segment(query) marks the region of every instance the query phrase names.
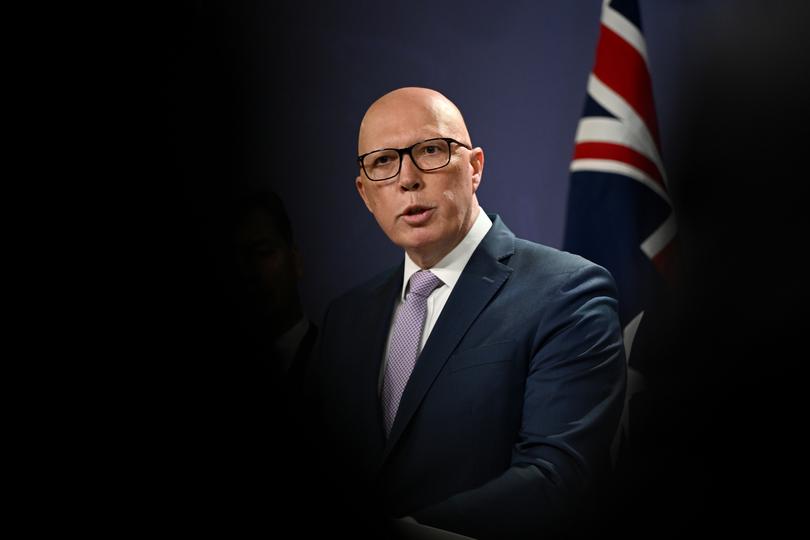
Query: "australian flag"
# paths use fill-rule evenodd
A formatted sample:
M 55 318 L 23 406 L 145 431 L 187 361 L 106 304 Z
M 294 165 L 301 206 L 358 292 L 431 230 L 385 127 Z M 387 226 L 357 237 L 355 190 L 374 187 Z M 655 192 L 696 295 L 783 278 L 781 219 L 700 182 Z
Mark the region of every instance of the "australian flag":
M 673 248 L 677 227 L 667 187 L 667 179 L 661 157 L 661 145 L 653 100 L 651 80 L 637 0 L 605 0 L 602 9 L 600 33 L 594 66 L 588 80 L 585 108 L 576 133 L 574 154 L 571 166 L 564 249 L 581 255 L 607 268 L 616 280 L 619 294 L 619 308 L 628 362 L 628 400 L 643 387 L 643 378 L 634 365 L 631 353 L 635 336 L 658 287 L 663 286 L 671 270 Z M 626 402 L 622 424 L 623 436 L 617 437 L 617 443 L 628 436 L 628 406 Z

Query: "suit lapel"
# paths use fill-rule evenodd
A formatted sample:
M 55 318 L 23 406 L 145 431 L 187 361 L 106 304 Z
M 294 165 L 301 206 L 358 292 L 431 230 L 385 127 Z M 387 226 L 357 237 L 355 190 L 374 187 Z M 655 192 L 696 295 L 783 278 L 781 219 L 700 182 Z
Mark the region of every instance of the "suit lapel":
M 514 236 L 498 217 L 494 216 L 493 225 L 468 262 L 441 313 L 420 355 L 402 396 L 396 418 L 386 445 L 383 457 L 383 463 L 397 442 L 446 362 L 470 327 L 511 274 L 512 269 L 499 261 L 514 253 Z
M 358 325 L 354 330 L 357 336 L 357 353 L 355 357 L 359 361 L 357 365 L 359 387 L 363 393 L 361 397 L 364 414 L 363 421 L 367 427 L 367 432 L 377 435 L 369 442 L 380 447 L 376 451 L 381 452 L 385 439 L 380 401 L 378 393 L 378 380 L 394 308 L 397 297 L 401 292 L 404 268 L 402 264 L 388 277 L 384 278 L 381 284 L 371 288 L 369 301 L 364 303 L 363 311 L 358 318 Z

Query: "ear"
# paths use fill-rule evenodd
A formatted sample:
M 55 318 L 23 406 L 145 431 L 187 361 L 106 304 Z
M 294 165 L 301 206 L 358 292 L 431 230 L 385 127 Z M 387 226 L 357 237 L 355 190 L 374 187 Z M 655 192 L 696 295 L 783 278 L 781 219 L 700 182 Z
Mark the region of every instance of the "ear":
M 359 195 L 360 195 L 369 211 L 373 214 L 373 208 L 369 197 L 365 190 L 365 185 L 361 176 L 356 177 L 356 187 L 358 191 Z
M 473 171 L 472 178 L 472 188 L 474 194 L 476 192 L 481 181 L 484 165 L 484 154 L 483 149 L 479 147 L 474 147 L 470 153 L 470 163 Z

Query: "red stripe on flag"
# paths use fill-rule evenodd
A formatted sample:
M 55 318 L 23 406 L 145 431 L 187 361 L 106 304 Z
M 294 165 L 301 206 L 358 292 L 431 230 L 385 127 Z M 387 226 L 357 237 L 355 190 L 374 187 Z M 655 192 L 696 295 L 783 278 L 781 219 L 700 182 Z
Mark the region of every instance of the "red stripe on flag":
M 662 189 L 666 191 L 662 176 L 655 163 L 645 156 L 639 153 L 631 148 L 617 144 L 601 142 L 583 142 L 575 145 L 574 159 L 607 159 L 626 163 L 644 172 L 659 184 Z
M 660 151 L 660 145 L 657 122 L 652 95 L 652 84 L 645 60 L 633 46 L 628 43 L 620 36 L 602 24 L 593 72 L 599 79 L 615 92 L 622 96 L 644 121 L 655 140 Z

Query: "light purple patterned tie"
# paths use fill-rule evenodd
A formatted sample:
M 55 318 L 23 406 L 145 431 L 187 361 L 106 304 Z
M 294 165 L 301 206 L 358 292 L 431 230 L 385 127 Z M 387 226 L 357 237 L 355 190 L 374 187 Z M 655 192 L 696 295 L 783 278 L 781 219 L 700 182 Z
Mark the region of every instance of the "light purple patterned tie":
M 427 299 L 435 288 L 441 285 L 442 281 L 428 270 L 420 270 L 412 275 L 409 282 L 409 289 L 404 302 L 397 310 L 389 348 L 382 389 L 382 402 L 386 434 L 389 434 L 394 421 L 402 394 L 419 355 L 421 338 L 425 323 L 427 308 Z

